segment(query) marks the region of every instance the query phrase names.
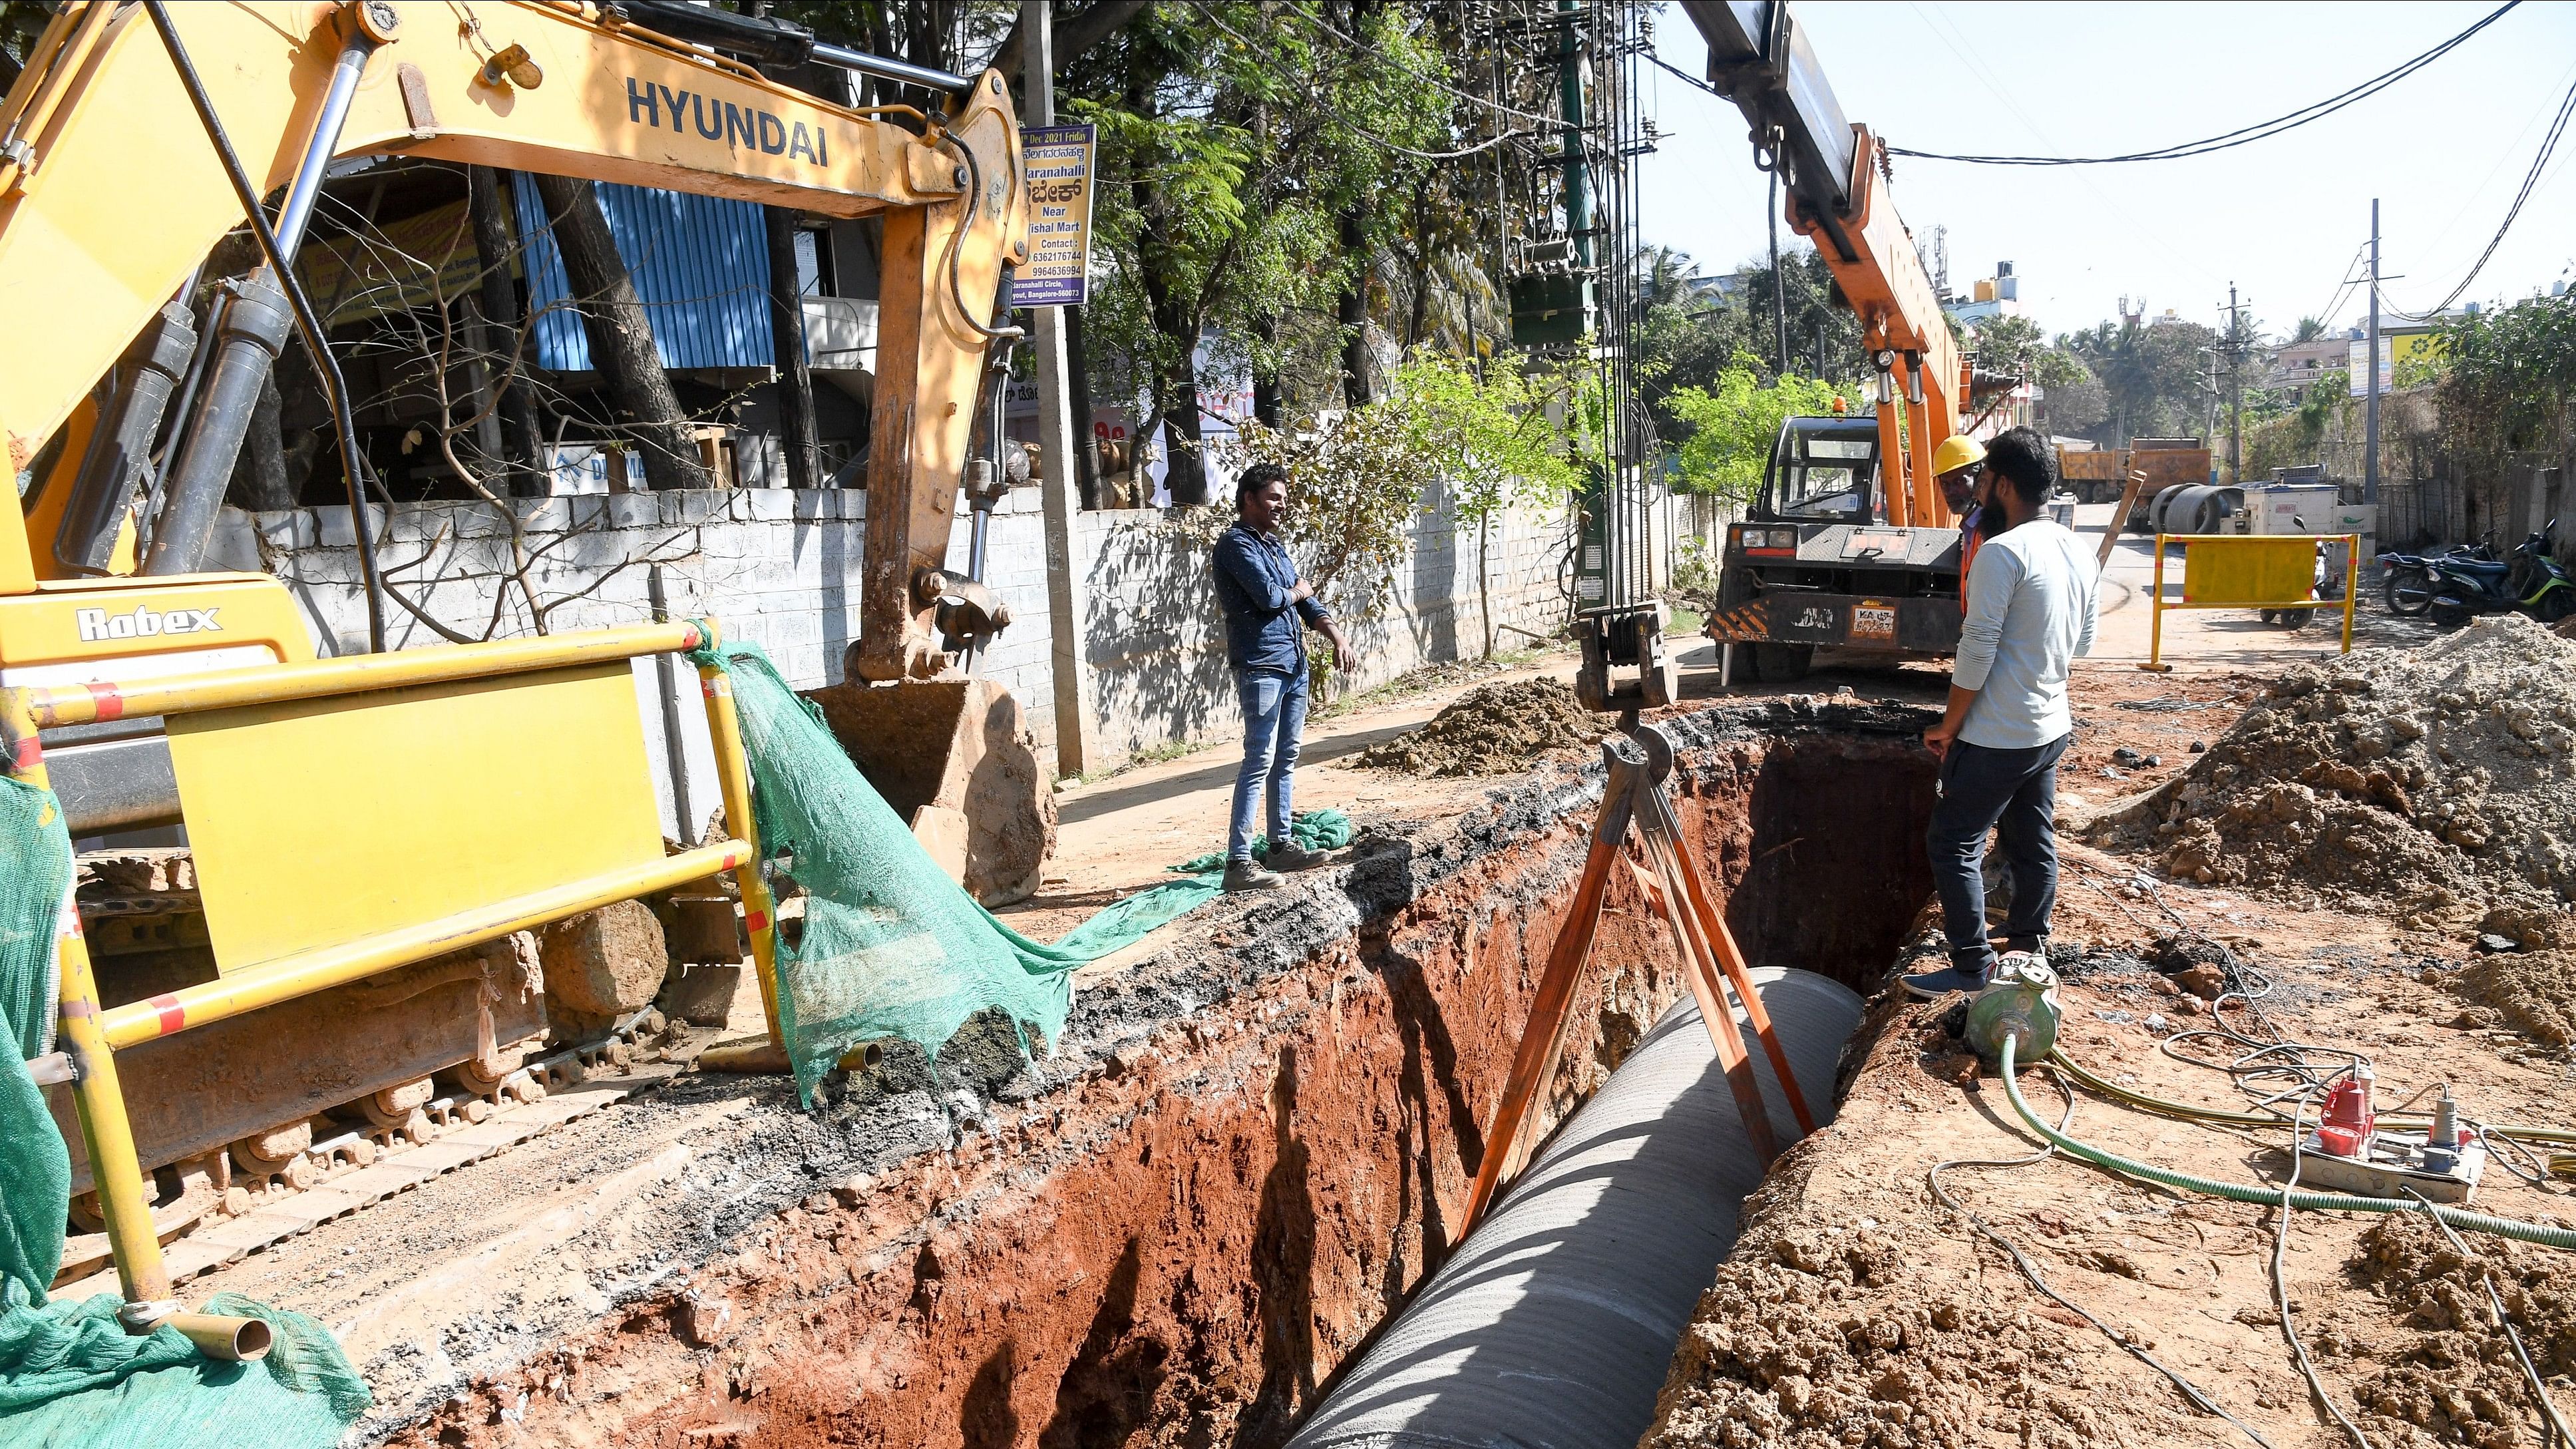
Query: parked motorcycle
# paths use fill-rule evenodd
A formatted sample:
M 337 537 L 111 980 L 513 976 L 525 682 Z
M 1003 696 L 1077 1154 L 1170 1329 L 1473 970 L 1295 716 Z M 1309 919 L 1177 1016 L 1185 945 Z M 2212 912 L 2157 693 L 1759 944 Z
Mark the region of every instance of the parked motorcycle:
M 2450 628 L 2478 615 L 2520 611 L 2544 623 L 2554 623 L 2576 612 L 2576 581 L 2553 557 L 2555 519 L 2551 520 L 2517 547 L 2508 561 L 2428 560 L 2435 585 L 2427 609 L 2435 623 Z
M 2456 545 L 2436 555 L 2414 555 L 2390 552 L 2377 556 L 2383 572 L 2382 585 L 2383 604 L 2391 614 L 2403 617 L 2417 617 L 2428 611 L 2435 589 L 2432 567 L 2436 562 L 2489 563 L 2498 561 L 2490 540 L 2482 540 L 2476 544 Z

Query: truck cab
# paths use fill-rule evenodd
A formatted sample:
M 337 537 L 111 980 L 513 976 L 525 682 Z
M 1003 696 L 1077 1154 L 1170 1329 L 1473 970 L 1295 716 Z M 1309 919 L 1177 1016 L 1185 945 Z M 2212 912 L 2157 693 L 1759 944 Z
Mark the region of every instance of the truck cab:
M 1869 651 L 1891 659 L 1954 654 L 1960 633 L 1960 537 L 1956 528 L 1897 527 L 1887 523 L 1879 424 L 1869 417 L 1788 418 L 1766 464 L 1764 480 L 1743 521 L 1729 526 L 1722 558 L 1719 605 L 1705 631 L 1723 647 L 1747 644 L 1753 673 L 1764 682 L 1790 682 L 1806 674 L 1819 647 Z

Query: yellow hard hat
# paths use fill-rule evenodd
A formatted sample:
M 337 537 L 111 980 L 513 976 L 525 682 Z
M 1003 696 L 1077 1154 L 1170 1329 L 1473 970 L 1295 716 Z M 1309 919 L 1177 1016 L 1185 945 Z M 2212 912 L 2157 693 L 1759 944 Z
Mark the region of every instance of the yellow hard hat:
M 1982 462 L 1987 454 L 1981 443 L 1967 436 L 1952 436 L 1939 443 L 1933 456 L 1932 471 L 1936 477 Z

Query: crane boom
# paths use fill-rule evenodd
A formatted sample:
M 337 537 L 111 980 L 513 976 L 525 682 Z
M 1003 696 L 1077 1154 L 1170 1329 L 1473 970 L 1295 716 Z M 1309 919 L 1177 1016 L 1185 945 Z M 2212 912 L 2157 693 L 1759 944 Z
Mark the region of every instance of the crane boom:
M 1902 526 L 1949 526 L 1953 519 L 1926 471 L 1933 448 L 1956 430 L 1968 384 L 1939 299 L 1880 176 L 1878 142 L 1865 126 L 1849 122 L 1787 0 L 1684 0 L 1684 8 L 1708 44 L 1708 79 L 1745 114 L 1759 159 L 1782 174 L 1786 220 L 1812 241 L 1861 323 L 1864 343 L 1883 378 L 1879 400 L 1888 522 Z M 1902 448 L 1893 397 L 1901 392 L 1909 402 Z
M 1731 529 L 1709 634 L 1727 645 L 1752 644 L 1757 672 L 1770 681 L 1803 674 L 1817 646 L 1931 656 L 1954 653 L 1960 627 L 1961 544 L 1954 517 L 1929 467 L 1937 447 L 1957 432 L 1972 398 L 1996 381 L 1974 376 L 1888 189 L 1880 143 L 1866 126 L 1849 121 L 1788 0 L 1683 0 L 1683 8 L 1707 43 L 1709 84 L 1743 112 L 1757 163 L 1782 181 L 1785 220 L 1814 243 L 1840 294 L 1855 311 L 1875 375 L 1875 419 L 1789 418 L 1744 523 Z

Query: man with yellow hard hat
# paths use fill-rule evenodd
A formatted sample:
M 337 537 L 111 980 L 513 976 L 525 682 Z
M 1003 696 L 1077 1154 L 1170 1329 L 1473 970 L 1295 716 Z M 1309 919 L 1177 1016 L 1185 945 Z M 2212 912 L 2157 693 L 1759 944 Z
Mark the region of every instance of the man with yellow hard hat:
M 1980 485 L 1983 479 L 1986 450 L 1977 439 L 1956 434 L 1940 443 L 1933 454 L 1933 471 L 1942 494 L 1961 531 L 1960 573 L 1963 611 L 1965 606 L 1964 582 L 1982 539 Z

